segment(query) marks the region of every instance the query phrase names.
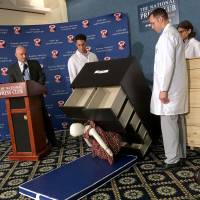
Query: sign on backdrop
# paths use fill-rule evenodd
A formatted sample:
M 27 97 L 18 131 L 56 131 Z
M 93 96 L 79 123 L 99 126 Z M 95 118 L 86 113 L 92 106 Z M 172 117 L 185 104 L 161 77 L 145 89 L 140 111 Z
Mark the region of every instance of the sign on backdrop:
M 138 6 L 138 14 L 139 30 L 142 32 L 146 31 L 151 29 L 151 27 L 148 21 L 148 16 L 152 10 L 153 10 L 160 7 L 166 9 L 166 10 L 168 14 L 170 23 L 173 24 L 178 24 L 179 22 L 179 4 L 178 0 L 156 0 L 151 2 L 143 4 L 142 4 Z

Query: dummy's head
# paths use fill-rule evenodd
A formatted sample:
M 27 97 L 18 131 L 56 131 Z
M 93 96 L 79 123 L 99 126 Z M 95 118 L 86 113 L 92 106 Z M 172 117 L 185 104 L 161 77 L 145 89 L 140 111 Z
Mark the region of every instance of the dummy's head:
M 80 136 L 84 134 L 83 133 L 87 132 L 90 127 L 90 125 L 88 125 L 84 126 L 83 124 L 79 123 L 73 123 L 72 125 L 71 123 L 70 130 L 70 135 L 74 137 Z
M 22 62 L 23 63 L 27 61 L 27 57 L 25 56 L 27 56 L 26 52 L 26 48 L 22 46 L 19 46 L 16 48 L 15 55 L 18 61 Z
M 70 130 L 70 135 L 74 137 L 80 136 L 83 135 L 84 131 L 84 125 L 80 123 L 73 123 L 72 125 L 71 123 Z
M 168 17 L 168 15 L 165 9 L 161 8 L 157 8 L 155 9 L 149 14 L 148 19 L 152 29 L 157 32 L 158 32 L 158 33 L 162 31 L 169 22 Z
M 186 20 L 185 20 L 181 22 L 180 22 L 178 26 L 177 27 L 178 31 L 180 35 L 183 40 L 184 41 L 191 38 L 195 37 L 196 33 L 194 32 L 192 23 L 190 21 Z
M 79 52 L 82 53 L 87 53 L 86 45 L 87 45 L 86 41 L 87 39 L 85 35 L 83 34 L 79 34 L 75 36 L 74 40 L 76 44 L 76 46 Z

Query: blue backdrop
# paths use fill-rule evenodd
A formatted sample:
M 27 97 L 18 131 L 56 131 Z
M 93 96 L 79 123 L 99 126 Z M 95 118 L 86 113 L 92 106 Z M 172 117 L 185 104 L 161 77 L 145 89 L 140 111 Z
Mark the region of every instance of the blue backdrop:
M 16 46 L 21 45 L 25 46 L 28 51 L 28 55 L 30 59 L 35 59 L 39 61 L 46 75 L 46 84 L 48 88 L 48 94 L 45 100 L 48 111 L 52 119 L 55 130 L 60 130 L 66 128 L 69 120 L 58 107 L 63 105 L 71 92 L 69 81 L 67 66 L 68 58 L 74 53 L 75 49 L 73 38 L 77 33 L 83 33 L 87 35 L 88 44 L 87 49 L 97 54 L 99 60 L 108 60 L 110 59 L 127 57 L 130 55 L 129 38 L 128 19 L 125 14 L 118 12 L 111 14 L 91 19 L 85 19 L 80 21 L 64 23 L 43 25 L 19 26 L 0 26 L 0 70 L 1 68 L 0 82 L 3 83 L 7 82 L 7 69 L 10 64 L 16 62 L 16 59 L 14 55 Z M 1 111 L 0 116 L 0 139 L 3 139 L 9 136 L 4 100 L 0 100 L 0 107 Z
M 140 29 L 138 17 L 138 7 L 144 4 L 149 3 L 149 4 L 156 1 L 154 0 L 97 0 L 67 0 L 68 20 L 79 20 L 83 18 L 92 17 L 109 13 L 115 12 L 119 10 L 128 14 L 129 20 L 131 47 L 131 54 L 135 56 L 139 60 L 144 74 L 149 81 L 149 84 L 152 85 L 153 73 L 153 67 L 154 57 L 155 45 L 160 34 L 157 34 L 153 31 L 149 31 L 141 32 Z M 197 33 L 197 39 L 200 39 L 200 14 L 199 10 L 200 6 L 200 1 L 194 0 L 176 0 L 179 4 L 179 21 L 187 19 L 192 22 Z M 164 4 L 168 2 L 174 2 L 174 0 L 163 0 Z M 157 0 L 158 3 L 161 0 Z

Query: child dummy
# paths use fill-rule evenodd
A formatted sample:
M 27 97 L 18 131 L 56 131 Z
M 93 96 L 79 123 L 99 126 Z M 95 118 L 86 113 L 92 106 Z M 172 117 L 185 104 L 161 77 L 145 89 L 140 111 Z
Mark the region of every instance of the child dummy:
M 84 140 L 85 140 L 89 147 L 93 148 L 92 149 L 93 156 L 97 156 L 101 158 L 102 159 L 108 160 L 109 164 L 112 164 L 114 160 L 114 156 L 120 151 L 121 143 L 121 139 L 120 135 L 114 132 L 106 131 L 102 130 L 99 126 L 95 126 L 95 124 L 93 121 L 89 121 L 85 126 L 83 124 L 79 123 L 73 123 L 70 127 L 70 135 L 74 137 L 80 136 L 83 135 Z

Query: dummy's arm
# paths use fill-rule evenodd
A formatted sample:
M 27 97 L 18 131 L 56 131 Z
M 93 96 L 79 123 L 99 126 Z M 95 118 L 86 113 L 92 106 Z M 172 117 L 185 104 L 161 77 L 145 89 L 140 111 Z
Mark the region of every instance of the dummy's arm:
M 70 127 L 70 135 L 74 137 L 80 136 L 84 134 L 83 133 L 87 131 L 90 126 L 88 125 L 84 127 L 83 124 L 79 123 L 73 123 Z M 108 147 L 99 135 L 94 128 L 91 128 L 89 131 L 89 135 L 94 137 L 94 138 L 105 151 L 111 156 L 113 156 L 113 154 L 109 147 Z M 89 141 L 88 139 L 84 138 L 84 139 L 90 148 L 92 145 Z
M 89 132 L 89 135 L 94 137 L 95 139 L 104 150 L 111 156 L 113 156 L 113 154 L 109 147 L 108 147 L 99 135 L 94 128 L 91 128 Z
M 85 141 L 90 148 L 92 145 L 89 141 L 88 139 L 84 138 Z

